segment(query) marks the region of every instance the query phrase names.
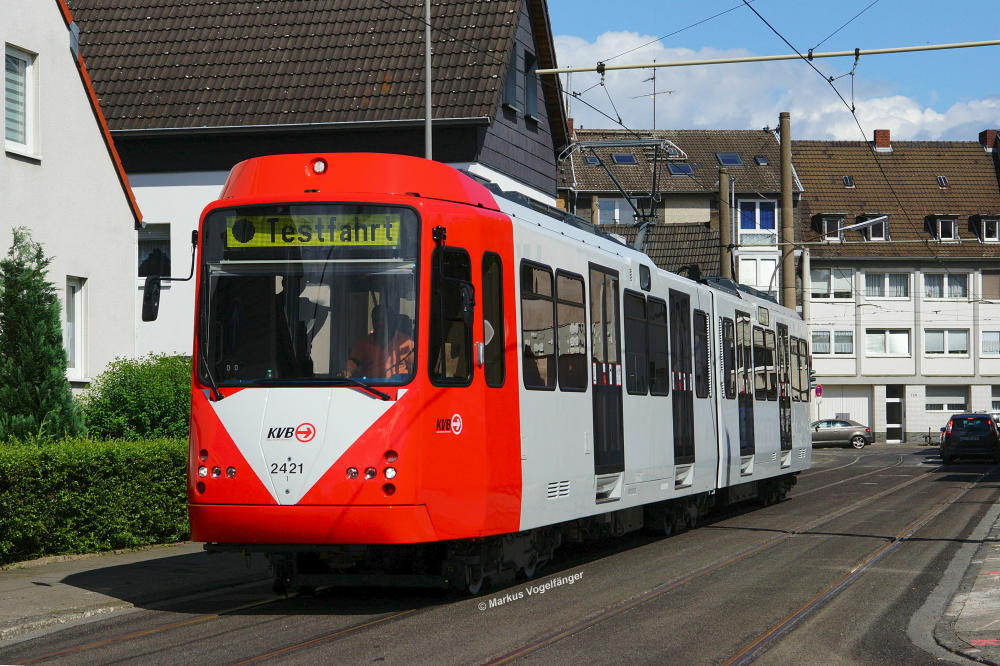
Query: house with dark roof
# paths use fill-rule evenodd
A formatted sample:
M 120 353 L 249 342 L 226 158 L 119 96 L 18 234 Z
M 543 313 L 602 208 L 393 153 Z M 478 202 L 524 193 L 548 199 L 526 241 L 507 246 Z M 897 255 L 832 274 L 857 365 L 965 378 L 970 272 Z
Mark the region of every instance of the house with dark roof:
M 953 412 L 1000 409 L 1000 186 L 996 130 L 982 131 L 978 141 L 892 141 L 888 130 L 875 130 L 873 142 L 793 141 L 793 159 L 804 189 L 800 210 L 799 238 L 810 249 L 805 288 L 814 368 L 823 387 L 822 397 L 814 401 L 815 418 L 848 418 L 870 425 L 880 441 L 915 441 L 931 433 L 932 441 Z
M 376 4 L 362 0 L 303 0 L 295 3 L 246 0 L 133 2 L 114 0 L 70 0 L 81 27 L 80 41 L 111 130 L 149 223 L 138 233 L 138 258 L 147 271 L 186 272 L 190 230 L 194 229 L 203 205 L 215 198 L 230 168 L 239 161 L 263 154 L 313 152 L 384 152 L 424 156 L 424 3 L 420 0 Z M 545 0 L 441 0 L 432 5 L 432 157 L 548 204 L 556 203 L 556 154 L 568 140 L 558 79 L 541 81 L 533 70 L 557 64 Z M 190 318 L 194 295 L 190 284 L 172 283 L 158 322 L 141 323 L 137 336 L 141 351 L 188 351 L 191 344 Z
M 0 159 L 0 197 L 4 210 L 4 224 L 0 226 L 0 253 L 10 246 L 13 228 L 25 226 L 51 259 L 47 274 L 62 304 L 63 338 L 68 361 L 67 376 L 75 390 L 82 389 L 116 357 L 134 355 L 134 307 L 132 277 L 134 270 L 134 228 L 142 219 L 112 141 L 77 44 L 77 28 L 64 0 L 47 0 L 34 3 L 0 3 L 0 43 L 4 43 L 5 69 L 3 115 L 5 153 Z
M 706 275 L 719 273 L 719 167 L 726 167 L 730 180 L 735 272 L 740 282 L 776 296 L 779 291 L 778 242 L 780 231 L 780 145 L 774 133 L 769 130 L 641 130 L 577 129 L 559 164 L 559 197 L 567 209 L 603 227 L 609 226 L 631 239 L 636 234 L 630 229 L 640 220 L 653 220 L 656 224 L 648 229 L 645 250 L 658 265 L 671 271 L 694 262 Z M 699 248 L 697 256 L 685 262 L 686 248 Z M 796 180 L 793 198 L 796 202 L 801 188 Z

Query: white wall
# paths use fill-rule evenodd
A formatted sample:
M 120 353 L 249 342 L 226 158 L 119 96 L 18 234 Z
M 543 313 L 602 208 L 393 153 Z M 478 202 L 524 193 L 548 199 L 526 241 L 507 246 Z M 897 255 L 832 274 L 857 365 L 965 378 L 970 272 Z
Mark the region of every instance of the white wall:
M 190 269 L 191 232 L 197 228 L 201 213 L 205 206 L 218 198 L 228 174 L 224 171 L 147 174 L 130 174 L 130 180 L 145 221 L 151 224 L 170 223 L 171 271 L 174 277 L 187 277 Z M 135 345 L 137 354 L 153 353 L 190 354 L 193 345 L 195 282 L 163 282 L 158 320 L 144 323 L 141 319 L 142 291 L 145 279 L 138 277 L 134 269 L 130 282 L 134 290 Z
M 134 355 L 133 293 L 136 256 L 133 218 L 70 50 L 70 35 L 55 1 L 21 3 L 10 0 L 0 0 L 0 41 L 37 54 L 35 65 L 38 98 L 37 135 L 33 158 L 6 152 L 0 159 L 0 198 L 5 214 L 0 225 L 0 251 L 6 253 L 14 226 L 27 226 L 52 258 L 48 276 L 63 297 L 67 275 L 85 278 L 84 377 L 96 377 L 113 357 Z M 87 385 L 85 381 L 73 383 L 77 388 Z

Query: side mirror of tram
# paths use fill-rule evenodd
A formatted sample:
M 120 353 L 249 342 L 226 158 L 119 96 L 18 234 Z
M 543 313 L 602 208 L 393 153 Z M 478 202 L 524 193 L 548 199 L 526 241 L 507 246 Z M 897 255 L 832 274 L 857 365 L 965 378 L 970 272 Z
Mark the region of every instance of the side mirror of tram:
M 142 321 L 153 321 L 157 319 L 161 288 L 161 276 L 146 276 L 143 292 L 142 313 Z

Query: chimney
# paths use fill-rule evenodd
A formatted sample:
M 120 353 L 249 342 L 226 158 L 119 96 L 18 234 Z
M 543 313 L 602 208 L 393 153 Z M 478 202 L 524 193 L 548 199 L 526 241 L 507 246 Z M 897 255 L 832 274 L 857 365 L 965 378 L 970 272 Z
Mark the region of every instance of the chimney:
M 876 129 L 874 132 L 874 146 L 876 151 L 881 152 L 891 152 L 892 150 L 890 139 L 890 129 Z
M 986 152 L 995 152 L 996 148 L 997 136 L 1000 130 L 994 129 L 990 129 L 979 132 L 979 142 L 984 148 Z
M 575 140 L 575 136 L 574 119 L 571 117 L 567 117 L 567 124 L 568 134 L 571 140 Z

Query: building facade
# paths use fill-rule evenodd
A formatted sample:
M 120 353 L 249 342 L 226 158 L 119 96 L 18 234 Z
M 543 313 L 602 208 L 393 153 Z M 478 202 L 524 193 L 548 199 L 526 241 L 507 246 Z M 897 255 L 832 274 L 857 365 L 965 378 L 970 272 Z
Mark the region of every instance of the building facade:
M 4 224 L 0 226 L 0 248 L 6 253 L 15 227 L 27 227 L 52 260 L 47 273 L 62 303 L 64 339 L 68 360 L 68 377 L 75 390 L 83 389 L 114 357 L 134 355 L 133 316 L 134 230 L 142 218 L 133 199 L 77 47 L 77 30 L 67 6 L 60 0 L 26 3 L 0 2 L 0 40 L 5 44 L 4 155 L 0 160 L 0 198 L 5 210 Z
M 891 142 L 890 130 L 876 130 L 873 142 L 793 141 L 794 162 L 804 187 L 799 233 L 810 254 L 807 289 L 812 358 L 822 395 L 813 402 L 815 418 L 849 418 L 871 426 L 878 441 L 936 441 L 939 429 L 953 412 L 1000 409 L 1000 194 L 995 129 L 980 133 L 978 142 Z

